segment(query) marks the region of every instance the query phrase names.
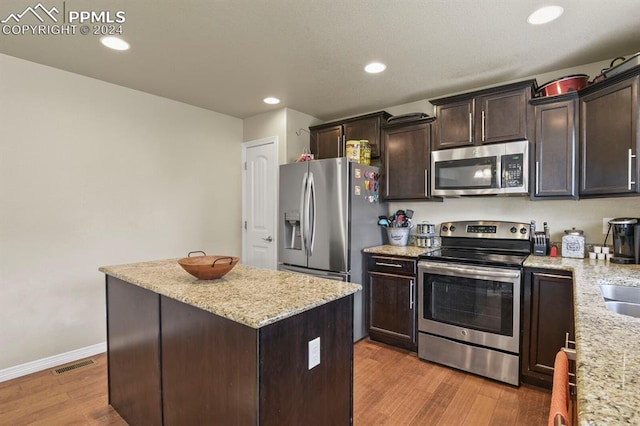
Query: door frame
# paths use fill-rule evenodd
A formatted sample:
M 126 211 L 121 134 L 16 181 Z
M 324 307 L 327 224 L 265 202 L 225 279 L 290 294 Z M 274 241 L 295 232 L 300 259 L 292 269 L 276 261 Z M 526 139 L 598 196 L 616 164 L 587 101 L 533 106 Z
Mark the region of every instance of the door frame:
M 276 199 L 274 205 L 274 216 L 273 229 L 275 253 L 275 258 L 272 266 L 274 270 L 277 269 L 278 260 L 277 256 L 279 244 L 278 220 L 279 194 L 278 188 L 279 184 L 279 159 L 278 136 L 272 136 L 245 142 L 242 143 L 241 169 L 242 171 L 242 217 L 241 225 L 242 239 L 242 259 L 246 259 L 247 241 L 246 232 L 247 230 L 245 224 L 247 220 L 246 202 L 247 186 L 246 171 L 247 150 L 254 147 L 262 145 L 271 145 L 272 155 L 272 165 L 275 169 L 273 186 L 276 191 Z

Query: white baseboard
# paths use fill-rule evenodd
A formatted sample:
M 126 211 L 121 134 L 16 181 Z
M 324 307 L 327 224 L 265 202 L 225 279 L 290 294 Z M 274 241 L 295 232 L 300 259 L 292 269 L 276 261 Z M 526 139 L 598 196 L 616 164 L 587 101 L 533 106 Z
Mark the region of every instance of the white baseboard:
M 106 341 L 93 345 L 34 361 L 0 370 L 0 382 L 6 381 L 40 371 L 76 361 L 91 356 L 106 352 Z

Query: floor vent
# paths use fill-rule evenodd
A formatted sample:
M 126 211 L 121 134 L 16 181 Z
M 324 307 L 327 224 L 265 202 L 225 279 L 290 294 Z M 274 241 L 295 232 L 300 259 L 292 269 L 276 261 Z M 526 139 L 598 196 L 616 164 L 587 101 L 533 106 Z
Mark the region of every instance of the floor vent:
M 92 359 L 88 359 L 86 360 L 78 361 L 78 362 L 61 367 L 56 368 L 52 370 L 52 371 L 54 375 L 58 375 L 84 367 L 95 364 L 95 361 Z

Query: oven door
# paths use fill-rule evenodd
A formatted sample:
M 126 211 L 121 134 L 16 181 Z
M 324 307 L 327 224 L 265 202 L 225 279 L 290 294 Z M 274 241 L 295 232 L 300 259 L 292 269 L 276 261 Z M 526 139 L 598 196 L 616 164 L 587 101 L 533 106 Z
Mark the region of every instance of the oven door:
M 419 266 L 419 277 L 418 298 L 419 304 L 418 331 L 425 333 L 517 354 L 519 350 L 521 280 L 522 276 L 521 269 L 512 269 L 504 267 L 492 267 L 430 261 L 420 261 Z

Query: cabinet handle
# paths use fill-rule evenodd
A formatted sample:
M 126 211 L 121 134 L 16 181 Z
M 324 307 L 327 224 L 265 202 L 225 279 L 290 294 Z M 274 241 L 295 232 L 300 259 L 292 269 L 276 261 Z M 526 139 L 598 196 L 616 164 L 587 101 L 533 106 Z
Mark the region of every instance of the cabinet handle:
M 415 301 L 414 298 L 414 289 L 415 285 L 414 280 L 411 280 L 410 283 L 410 294 L 409 307 L 412 311 L 413 310 Z
M 535 170 L 536 175 L 535 186 L 535 193 L 537 196 L 540 192 L 540 182 L 539 184 L 540 177 L 540 162 L 538 161 L 536 161 Z
M 429 173 L 428 169 L 425 169 L 424 172 L 424 179 L 425 187 L 424 194 L 427 199 L 429 196 Z
M 629 149 L 628 152 L 628 190 L 632 190 L 632 185 L 636 185 L 636 182 L 632 180 L 632 159 L 637 157 L 632 153 L 632 149 Z
M 386 263 L 384 262 L 376 262 L 375 265 L 378 266 L 382 266 L 391 267 L 400 268 L 403 266 L 399 264 Z
M 484 143 L 485 139 L 485 111 L 482 111 L 481 117 L 482 119 L 481 125 L 482 133 L 482 140 Z
M 471 111 L 469 114 L 469 142 L 473 142 L 473 138 L 472 129 L 473 119 Z

